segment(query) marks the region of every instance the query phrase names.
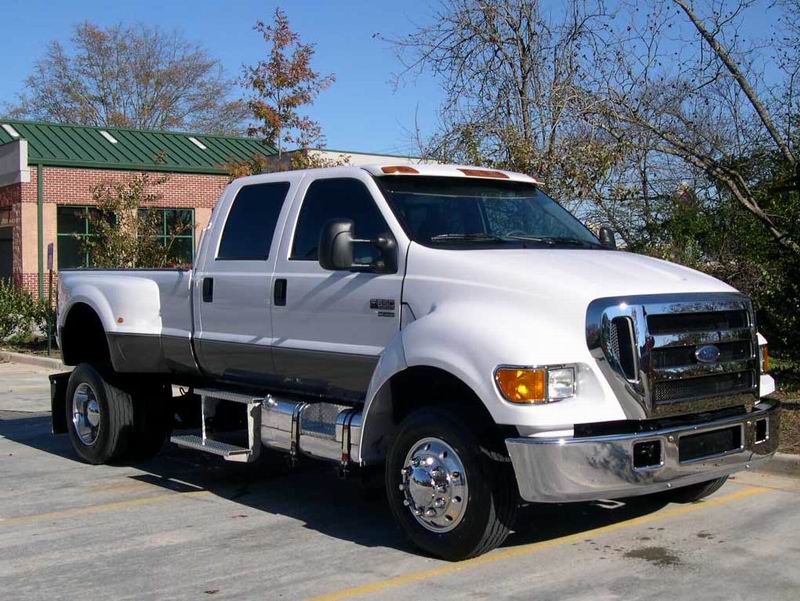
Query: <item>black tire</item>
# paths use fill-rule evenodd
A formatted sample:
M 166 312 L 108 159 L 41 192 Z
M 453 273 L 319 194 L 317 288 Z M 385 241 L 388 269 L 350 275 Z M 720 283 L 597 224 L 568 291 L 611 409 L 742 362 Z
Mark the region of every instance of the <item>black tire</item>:
M 722 487 L 726 482 L 729 476 L 725 476 L 721 478 L 679 488 L 664 493 L 670 502 L 681 503 L 693 503 L 711 495 Z
M 455 411 L 434 407 L 416 410 L 403 420 L 393 441 L 387 457 L 385 483 L 390 507 L 394 517 L 407 536 L 415 545 L 434 556 L 451 561 L 456 561 L 480 555 L 502 544 L 512 529 L 518 504 L 518 493 L 512 467 L 500 441 L 492 440 L 492 434 L 480 435 Z M 444 442 L 453 449 L 462 463 L 468 486 L 467 501 L 462 516 L 453 529 L 445 532 L 435 532 L 423 526 L 404 503 L 407 499 L 405 490 L 400 490 L 404 480 L 402 472 L 407 456 L 416 445 L 425 438 L 435 438 Z
M 158 383 L 137 388 L 132 392 L 134 412 L 134 427 L 126 457 L 135 460 L 144 460 L 155 456 L 163 447 L 173 428 L 174 416 L 171 389 L 169 385 Z
M 66 407 L 67 428 L 74 450 L 85 461 L 92 464 L 110 463 L 122 459 L 128 449 L 134 422 L 133 399 L 129 393 L 109 382 L 112 376 L 110 372 L 87 363 L 82 363 L 75 368 L 70 376 L 67 388 Z M 76 394 L 80 389 L 83 394 L 88 390 L 96 401 L 98 424 L 96 435 L 92 440 L 87 440 L 88 436 L 84 436 L 84 441 L 76 428 L 76 422 L 73 418 L 73 410 Z

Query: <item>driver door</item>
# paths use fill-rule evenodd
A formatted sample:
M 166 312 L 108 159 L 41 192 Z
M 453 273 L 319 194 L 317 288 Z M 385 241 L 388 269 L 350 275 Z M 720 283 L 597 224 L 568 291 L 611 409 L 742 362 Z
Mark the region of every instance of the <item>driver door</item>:
M 323 225 L 332 219 L 349 219 L 353 221 L 355 238 L 373 239 L 392 231 L 376 200 L 381 194 L 366 174 L 364 179 L 357 177 L 332 177 L 305 180 L 298 193 L 302 200 L 287 221 L 287 234 L 284 238 L 275 269 L 272 314 L 274 340 L 272 349 L 275 368 L 285 387 L 303 393 L 311 393 L 334 399 L 362 400 L 380 355 L 400 327 L 400 311 L 404 261 L 399 261 L 399 272 L 389 274 L 323 270 L 318 261 L 318 244 Z M 378 250 L 368 244 L 358 244 L 355 249 L 355 263 L 368 264 L 377 256 Z M 404 247 L 396 249 L 401 258 L 405 252 Z M 381 197 L 384 210 L 392 216 Z

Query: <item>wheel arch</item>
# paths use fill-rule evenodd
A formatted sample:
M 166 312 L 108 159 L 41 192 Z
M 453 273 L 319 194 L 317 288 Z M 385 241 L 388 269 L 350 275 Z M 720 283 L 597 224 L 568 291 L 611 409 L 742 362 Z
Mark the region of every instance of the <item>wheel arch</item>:
M 359 459 L 363 465 L 373 465 L 383 462 L 395 431 L 403 419 L 411 412 L 422 407 L 448 405 L 461 407 L 473 422 L 489 428 L 507 430 L 508 426 L 498 426 L 478 394 L 460 377 L 447 369 L 432 365 L 413 365 L 400 369 L 384 380 L 365 407 L 359 449 Z
M 64 312 L 64 317 L 59 329 L 59 343 L 63 361 L 67 365 L 74 366 L 84 362 L 105 365 L 110 365 L 111 361 L 110 349 L 105 326 L 101 316 L 102 311 L 98 311 L 95 304 L 84 298 L 74 300 Z

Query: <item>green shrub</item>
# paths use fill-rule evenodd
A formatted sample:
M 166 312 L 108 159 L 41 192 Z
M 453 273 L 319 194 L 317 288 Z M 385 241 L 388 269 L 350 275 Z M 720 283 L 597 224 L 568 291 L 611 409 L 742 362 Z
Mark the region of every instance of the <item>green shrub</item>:
M 53 312 L 45 301 L 41 301 L 35 298 L 29 293 L 15 286 L 7 280 L 0 280 L 0 342 L 9 342 L 14 343 L 29 342 L 46 337 L 46 332 L 48 313 L 52 316 Z

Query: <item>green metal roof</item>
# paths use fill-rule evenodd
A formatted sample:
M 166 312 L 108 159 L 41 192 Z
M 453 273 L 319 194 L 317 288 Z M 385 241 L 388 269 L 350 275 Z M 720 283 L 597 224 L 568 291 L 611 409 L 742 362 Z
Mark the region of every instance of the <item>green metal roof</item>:
M 6 144 L 21 138 L 28 141 L 28 164 L 35 165 L 175 172 L 217 174 L 227 173 L 224 165 L 234 160 L 250 159 L 255 155 L 270 157 L 277 152 L 256 138 L 210 135 L 191 133 L 74 125 L 4 119 L 0 118 L 0 126 L 9 125 L 19 134 L 19 138 L 12 136 L 4 127 L 0 127 L 0 144 Z M 195 139 L 206 148 L 196 145 L 190 138 Z

